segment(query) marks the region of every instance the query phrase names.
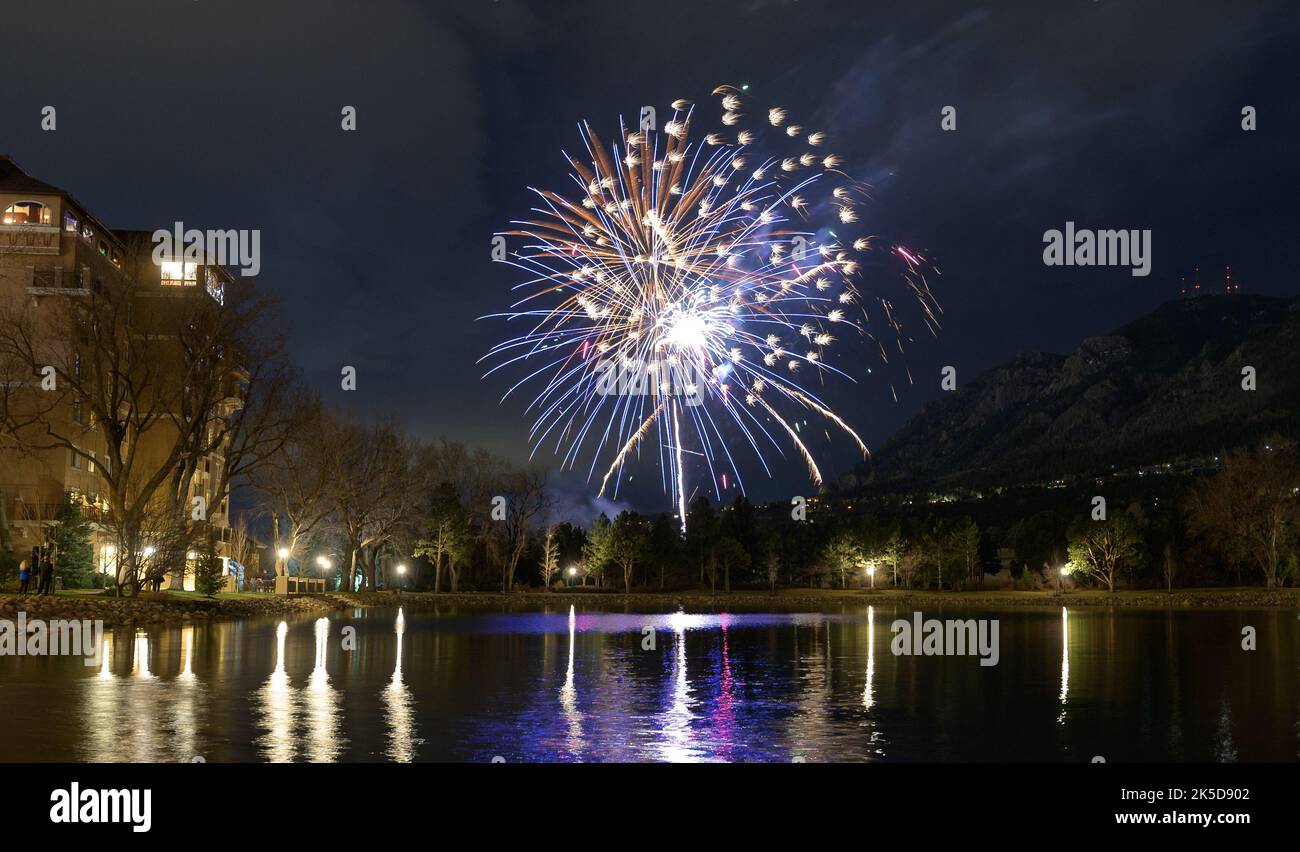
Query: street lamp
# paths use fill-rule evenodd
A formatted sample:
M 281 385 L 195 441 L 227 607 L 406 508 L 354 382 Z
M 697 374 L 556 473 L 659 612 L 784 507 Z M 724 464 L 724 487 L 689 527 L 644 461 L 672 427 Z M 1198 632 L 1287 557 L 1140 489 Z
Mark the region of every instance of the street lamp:
M 571 587 L 573 578 L 577 576 L 577 570 L 576 566 L 569 566 L 567 573 L 569 578 L 569 584 Z
M 1063 592 L 1063 580 L 1070 572 L 1068 564 L 1062 566 L 1059 571 L 1060 577 L 1058 580 L 1058 593 Z
M 876 567 L 874 563 L 867 565 L 866 572 L 870 578 L 871 584 L 871 589 L 874 590 L 874 578 L 876 571 Z
M 319 556 L 317 559 L 317 563 L 321 570 L 321 575 L 323 582 L 326 578 L 326 573 L 332 566 L 331 560 L 324 556 Z

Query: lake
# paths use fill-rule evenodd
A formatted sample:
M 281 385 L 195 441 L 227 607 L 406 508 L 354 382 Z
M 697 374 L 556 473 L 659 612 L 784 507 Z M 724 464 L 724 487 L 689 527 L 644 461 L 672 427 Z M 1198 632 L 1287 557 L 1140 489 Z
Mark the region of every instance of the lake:
M 1008 761 L 1295 761 L 1300 754 L 1300 623 L 1294 610 L 1161 610 L 1028 608 L 1001 611 L 928 608 L 924 617 L 997 619 L 998 665 L 982 667 L 978 656 L 903 656 L 891 652 L 892 622 L 912 618 L 913 609 L 889 606 L 820 613 L 645 614 L 556 609 L 534 612 L 343 610 L 325 619 L 263 619 L 106 632 L 100 663 L 88 667 L 80 657 L 0 657 L 0 760 L 9 761 Z M 1242 650 L 1242 627 L 1256 629 L 1258 650 Z

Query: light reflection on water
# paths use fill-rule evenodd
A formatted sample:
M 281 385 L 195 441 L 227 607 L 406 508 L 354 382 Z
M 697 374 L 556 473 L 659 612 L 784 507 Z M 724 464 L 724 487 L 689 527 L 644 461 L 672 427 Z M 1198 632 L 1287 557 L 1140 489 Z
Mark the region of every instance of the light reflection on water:
M 410 690 L 404 683 L 402 672 L 403 638 L 407 628 L 403 610 L 399 609 L 395 621 L 396 649 L 396 661 L 392 677 L 384 691 L 388 745 L 386 753 L 389 759 L 398 762 L 411 762 L 416 758 L 416 746 L 423 741 L 415 736 L 416 727 L 414 711 L 415 703 Z
M 1296 760 L 1300 715 L 1300 629 L 1289 611 L 1179 612 L 1042 609 L 1001 613 L 1001 663 L 981 668 L 976 658 L 894 656 L 889 624 L 912 611 L 875 606 L 833 614 L 647 614 L 568 611 L 501 614 L 353 611 L 350 616 L 290 621 L 263 620 L 106 632 L 98 667 L 67 658 L 0 658 L 0 714 L 18 723 L 0 727 L 0 759 L 116 761 L 486 761 L 499 754 L 509 761 L 1082 760 L 1103 753 L 1108 760 Z M 1242 652 L 1237 638 L 1244 623 L 1259 630 L 1261 651 Z M 993 617 L 995 613 L 934 613 L 926 617 Z

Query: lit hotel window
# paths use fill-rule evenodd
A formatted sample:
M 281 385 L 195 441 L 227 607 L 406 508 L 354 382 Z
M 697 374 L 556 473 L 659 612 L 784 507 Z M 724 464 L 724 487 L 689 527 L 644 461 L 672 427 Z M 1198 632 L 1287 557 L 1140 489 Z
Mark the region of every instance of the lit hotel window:
M 9 205 L 4 211 L 2 221 L 4 225 L 29 224 L 37 224 L 48 225 L 51 221 L 51 211 L 49 207 L 39 202 L 31 201 L 20 201 Z
M 161 263 L 161 284 L 169 286 L 197 286 L 197 262 L 165 261 Z

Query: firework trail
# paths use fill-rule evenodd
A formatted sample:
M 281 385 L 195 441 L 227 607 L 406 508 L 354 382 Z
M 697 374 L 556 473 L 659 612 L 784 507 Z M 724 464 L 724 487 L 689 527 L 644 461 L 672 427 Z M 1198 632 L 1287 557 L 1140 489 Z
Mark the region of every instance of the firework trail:
M 600 494 L 622 482 L 625 471 L 653 434 L 661 479 L 685 526 L 688 478 L 697 470 L 707 471 L 710 484 L 731 479 L 745 489 L 734 450 L 751 454 L 770 476 L 766 453 L 794 444 L 817 487 L 822 481 L 816 462 L 784 409 L 811 410 L 847 434 L 866 456 L 866 443 L 808 385 L 830 377 L 853 378 L 826 360 L 839 335 L 867 336 L 887 361 L 886 334 L 902 349 L 905 337 L 893 303 L 883 295 L 864 295 L 862 258 L 874 250 L 874 237 L 842 235 L 856 225 L 867 190 L 841 170 L 841 158 L 826 150 L 827 134 L 798 125 L 781 107 L 756 110 L 740 90 L 724 85 L 714 91 L 722 110 L 714 126 L 694 142 L 695 104 L 677 100 L 662 128 L 622 126 L 617 141 L 607 145 L 586 122 L 579 127 L 584 151 L 567 157 L 575 187 L 571 195 L 533 188 L 541 203 L 501 234 L 525 240 L 505 261 L 525 273 L 509 311 L 496 315 L 527 324 L 527 330 L 494 346 L 484 359 L 496 362 L 486 375 L 523 362 L 532 368 L 506 395 L 531 382 L 541 386 L 529 404 L 533 450 L 550 443 L 568 468 L 590 454 L 589 482 L 601 469 Z M 926 258 L 901 245 L 889 250 L 905 266 L 900 280 L 921 305 L 928 330 L 936 330 L 938 308 L 926 281 Z M 811 219 L 824 214 L 830 223 L 817 227 Z

